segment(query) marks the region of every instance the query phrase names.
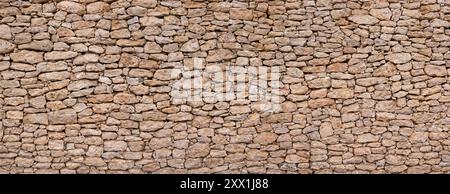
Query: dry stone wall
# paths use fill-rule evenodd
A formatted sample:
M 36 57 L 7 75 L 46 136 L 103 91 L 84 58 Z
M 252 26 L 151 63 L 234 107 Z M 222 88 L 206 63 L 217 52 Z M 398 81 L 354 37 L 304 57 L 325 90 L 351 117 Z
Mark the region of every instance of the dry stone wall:
M 70 1 L 28 0 L 16 1 L 0 0 L 0 173 L 445 173 L 450 171 L 450 75 L 450 1 L 446 0 L 274 0 L 232 0 L 181 0 L 74 0 Z M 235 67 L 234 72 L 247 73 L 242 83 L 251 83 L 251 74 L 264 67 L 270 71 L 257 79 L 256 88 L 272 88 L 266 95 L 279 97 L 279 104 L 251 98 L 252 91 L 246 92 L 239 98 L 229 91 L 236 88 L 233 79 L 222 84 L 216 80 L 202 79 L 202 87 L 190 89 L 209 89 L 213 86 L 223 86 L 223 90 L 212 91 L 214 95 L 195 100 L 177 99 L 172 92 L 178 80 L 202 75 L 210 67 L 226 68 Z M 221 100 L 213 96 L 219 93 L 227 95 Z M 266 109 L 260 107 L 267 104 L 280 106 Z

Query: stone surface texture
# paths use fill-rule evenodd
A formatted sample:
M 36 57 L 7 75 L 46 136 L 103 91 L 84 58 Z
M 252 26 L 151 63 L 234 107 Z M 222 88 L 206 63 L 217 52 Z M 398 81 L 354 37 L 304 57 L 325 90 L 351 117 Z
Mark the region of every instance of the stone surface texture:
M 450 0 L 382 0 L 378 1 L 336 0 L 232 0 L 57 0 L 28 0 L 18 1 L 0 0 L 0 173 L 450 173 Z M 170 92 L 178 75 L 171 75 L 171 68 L 190 63 L 194 57 L 203 59 L 203 68 L 228 61 L 244 69 L 251 67 L 277 67 L 281 77 L 278 83 L 282 109 L 275 113 L 261 111 L 253 102 L 229 99 L 223 102 L 203 101 L 197 103 L 173 102 Z

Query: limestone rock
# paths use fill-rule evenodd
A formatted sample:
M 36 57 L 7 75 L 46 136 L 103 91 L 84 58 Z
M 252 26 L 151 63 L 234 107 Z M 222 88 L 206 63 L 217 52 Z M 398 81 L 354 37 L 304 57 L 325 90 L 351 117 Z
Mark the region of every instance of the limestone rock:
M 21 51 L 13 53 L 10 54 L 11 59 L 15 62 L 20 62 L 34 64 L 41 62 L 44 60 L 43 53 L 33 51 L 21 50 Z
M 409 62 L 412 59 L 411 54 L 407 53 L 394 53 L 386 56 L 386 60 L 387 60 L 393 63 L 397 64 L 401 64 Z
M 65 11 L 69 13 L 73 13 L 81 15 L 85 13 L 85 6 L 82 4 L 71 1 L 61 1 L 56 5 L 57 9 L 59 9 Z
M 365 25 L 373 25 L 379 22 L 379 20 L 377 18 L 370 15 L 353 15 L 348 17 L 349 20 L 358 24 Z
M 7 41 L 3 40 L 0 39 L 0 54 L 9 53 L 13 51 L 15 47 L 15 45 Z
M 62 109 L 64 110 L 60 110 L 48 113 L 48 119 L 50 124 L 69 124 L 76 123 L 77 121 L 77 113 L 73 110 L 75 109 Z
M 204 143 L 198 143 L 191 145 L 187 150 L 187 156 L 191 158 L 196 158 L 205 157 L 209 155 L 210 151 L 210 147 L 208 144 Z

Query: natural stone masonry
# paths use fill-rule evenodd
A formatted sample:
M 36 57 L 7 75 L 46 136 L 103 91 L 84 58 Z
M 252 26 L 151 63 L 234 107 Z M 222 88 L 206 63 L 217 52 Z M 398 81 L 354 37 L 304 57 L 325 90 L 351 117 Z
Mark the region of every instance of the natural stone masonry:
M 274 0 L 180 0 L 55 0 L 0 0 L 0 173 L 446 173 L 450 172 L 450 0 Z M 211 67 L 223 67 L 224 63 L 239 67 L 232 71 L 255 73 L 250 67 L 269 68 L 281 79 L 263 75 L 280 99 L 280 111 L 266 111 L 245 92 L 243 100 L 229 94 L 220 102 L 212 96 L 199 101 L 177 101 L 171 93 L 177 80 L 194 76 Z M 203 82 L 207 89 L 214 81 Z M 197 59 L 201 60 L 201 66 L 194 66 Z M 229 82 L 223 92 L 230 91 Z M 186 67 L 181 71 L 175 71 L 177 67 Z M 244 78 L 243 83 L 254 81 Z

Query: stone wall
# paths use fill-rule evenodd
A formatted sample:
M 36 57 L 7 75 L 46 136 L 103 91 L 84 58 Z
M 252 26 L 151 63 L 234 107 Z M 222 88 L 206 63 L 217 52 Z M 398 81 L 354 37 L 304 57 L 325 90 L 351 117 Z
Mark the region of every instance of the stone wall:
M 431 173 L 441 173 L 450 171 L 450 75 L 450 1 L 446 0 L 316 0 L 193 1 L 187 0 L 108 0 L 101 2 L 90 0 L 59 1 L 39 0 L 10 1 L 0 0 L 0 157 L 0 173 Z M 252 91 L 246 92 L 238 99 L 229 89 L 235 89 L 234 81 L 228 81 L 218 93 L 232 94 L 222 100 L 210 97 L 194 101 L 179 100 L 172 94 L 177 80 L 193 77 L 213 66 L 221 68 L 237 67 L 237 72 L 248 72 L 243 82 L 249 84 L 253 68 L 267 67 L 269 76 L 257 80 L 268 83 L 269 92 L 263 94 L 279 96 L 279 108 L 263 109 L 262 105 L 278 105 L 251 98 Z M 213 80 L 204 79 L 202 89 L 221 85 Z

